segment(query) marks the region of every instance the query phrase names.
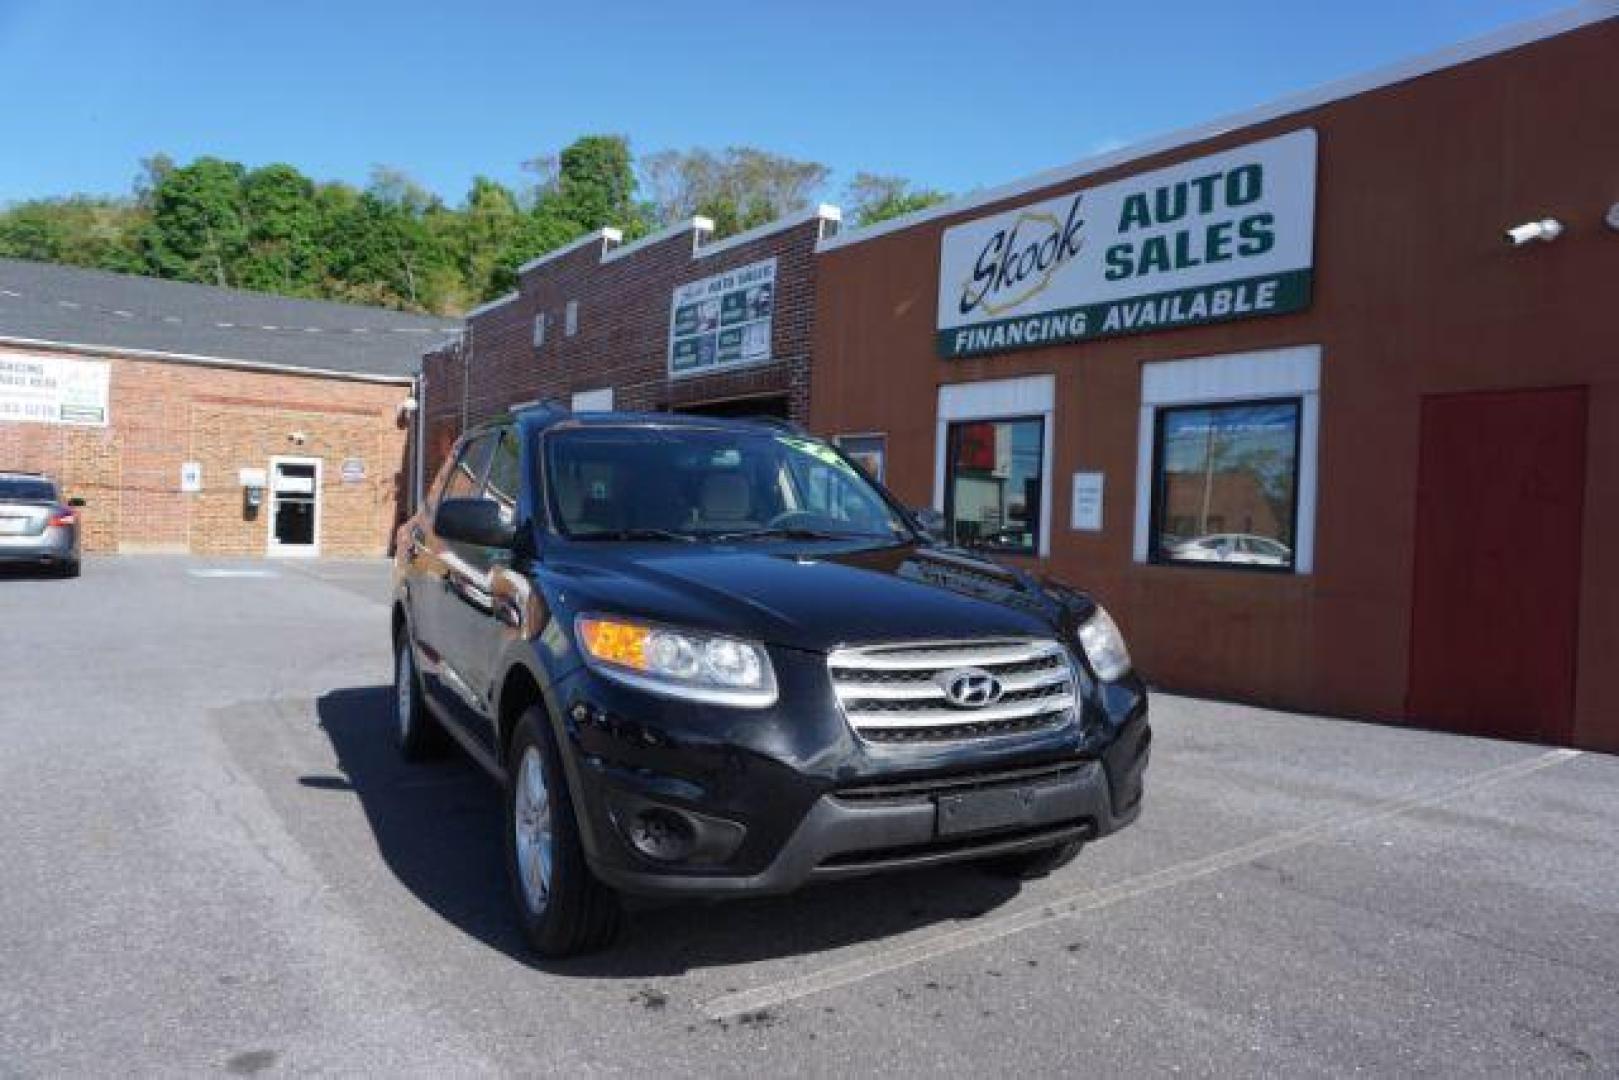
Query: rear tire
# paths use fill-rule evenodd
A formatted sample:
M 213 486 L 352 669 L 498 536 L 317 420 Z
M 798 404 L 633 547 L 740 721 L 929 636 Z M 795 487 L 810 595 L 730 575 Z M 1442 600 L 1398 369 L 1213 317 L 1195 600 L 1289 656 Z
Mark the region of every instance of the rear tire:
M 1031 880 L 1042 878 L 1072 862 L 1083 848 L 1083 841 L 1073 840 L 1048 847 L 1029 851 L 990 857 L 980 864 L 985 871 L 996 876 L 1022 880 Z
M 544 957 L 556 959 L 597 951 L 609 945 L 616 936 L 622 920 L 617 896 L 594 876 L 585 859 L 572 800 L 547 716 L 542 707 L 532 706 L 524 712 L 514 731 L 507 764 L 505 829 L 508 873 L 520 926 L 530 949 Z
M 394 715 L 397 742 L 403 757 L 410 761 L 427 760 L 441 755 L 446 747 L 447 736 L 425 707 L 420 676 L 416 666 L 408 630 L 401 628 L 395 643 Z

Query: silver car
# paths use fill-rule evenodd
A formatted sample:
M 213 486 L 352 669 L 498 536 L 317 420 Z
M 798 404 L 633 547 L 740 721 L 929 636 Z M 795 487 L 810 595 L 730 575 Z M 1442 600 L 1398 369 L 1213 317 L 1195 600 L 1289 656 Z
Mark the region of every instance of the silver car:
M 78 508 L 84 504 L 82 499 L 63 500 L 57 485 L 47 477 L 36 473 L 0 472 L 0 565 L 25 565 L 53 570 L 64 576 L 77 576 L 80 568 L 80 537 Z

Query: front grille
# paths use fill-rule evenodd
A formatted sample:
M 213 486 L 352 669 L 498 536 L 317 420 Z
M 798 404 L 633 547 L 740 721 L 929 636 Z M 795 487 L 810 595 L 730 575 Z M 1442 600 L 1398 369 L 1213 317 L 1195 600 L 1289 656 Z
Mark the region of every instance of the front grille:
M 1019 734 L 1059 725 L 1071 717 L 1076 705 L 1076 681 L 1067 649 L 1057 641 L 1007 639 L 978 641 L 900 644 L 843 649 L 830 654 L 828 667 L 837 698 L 852 728 L 869 742 L 906 743 L 952 741 Z M 949 675 L 963 669 L 975 669 L 994 677 L 1002 691 L 991 704 L 976 707 L 954 704 L 945 693 Z

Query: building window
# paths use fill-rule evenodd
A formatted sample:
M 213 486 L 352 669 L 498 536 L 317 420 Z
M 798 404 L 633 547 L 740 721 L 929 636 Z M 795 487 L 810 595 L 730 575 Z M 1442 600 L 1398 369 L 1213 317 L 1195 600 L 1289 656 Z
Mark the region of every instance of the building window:
M 533 346 L 537 349 L 543 346 L 546 333 L 546 316 L 543 312 L 534 316 L 533 331 Z
M 1056 396 L 1056 378 L 1050 374 L 942 385 L 938 393 L 933 507 L 945 515 L 950 536 L 962 543 L 976 543 L 993 552 L 1047 556 L 1050 551 L 1051 468 Z
M 577 333 L 578 327 L 579 304 L 578 300 L 569 300 L 565 308 L 565 336 L 572 337 Z
M 873 479 L 881 483 L 885 478 L 886 454 L 886 438 L 883 434 L 841 435 L 835 440 L 845 454 L 858 465 Z
M 1321 349 L 1315 345 L 1269 351 L 1143 364 L 1134 558 L 1143 563 L 1313 573 Z
M 949 537 L 954 543 L 1004 553 L 1033 554 L 1038 552 L 1043 508 L 1045 423 L 1042 417 L 953 422 L 948 426 L 945 513 Z
M 1301 398 L 1158 408 L 1154 444 L 1153 521 L 1149 538 L 1149 555 L 1152 562 L 1292 570 L 1295 564 Z

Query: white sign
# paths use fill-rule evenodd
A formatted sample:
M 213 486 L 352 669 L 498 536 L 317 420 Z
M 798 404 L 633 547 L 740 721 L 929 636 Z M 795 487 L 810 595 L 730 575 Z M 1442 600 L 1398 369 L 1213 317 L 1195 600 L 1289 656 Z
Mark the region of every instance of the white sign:
M 346 459 L 342 462 L 340 473 L 341 481 L 346 484 L 354 484 L 363 482 L 366 476 L 365 464 L 363 459 L 351 457 Z
M 1306 129 L 961 224 L 946 231 L 942 241 L 937 315 L 938 353 L 948 358 L 1295 311 L 1308 306 L 1311 292 L 1316 155 L 1316 132 Z
M 1072 477 L 1071 528 L 1077 531 L 1101 532 L 1103 526 L 1103 508 L 1104 474 L 1100 472 L 1075 472 Z
M 180 490 L 184 493 L 196 493 L 202 491 L 202 467 L 200 462 L 185 462 L 181 464 L 180 481 Z
M 238 474 L 239 485 L 243 487 L 253 487 L 262 488 L 266 486 L 267 474 L 265 469 L 259 468 L 240 468 Z
M 108 423 L 110 366 L 107 362 L 76 360 L 58 356 L 0 353 L 0 422 L 30 422 L 84 426 L 104 426 Z
M 677 287 L 672 294 L 668 362 L 670 375 L 685 376 L 769 360 L 777 260 L 773 258 Z

